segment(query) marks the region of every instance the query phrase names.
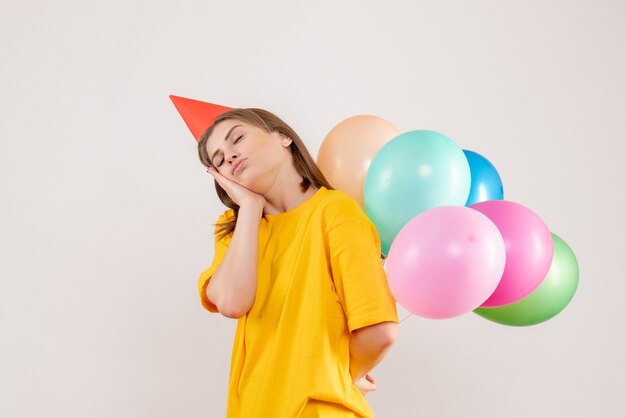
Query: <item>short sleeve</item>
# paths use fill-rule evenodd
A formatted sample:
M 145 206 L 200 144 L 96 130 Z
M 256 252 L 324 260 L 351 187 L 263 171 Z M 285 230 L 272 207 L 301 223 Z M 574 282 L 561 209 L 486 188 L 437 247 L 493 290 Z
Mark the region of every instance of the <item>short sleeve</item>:
M 209 311 L 217 314 L 219 311 L 216 305 L 209 300 L 206 294 L 206 288 L 212 276 L 215 272 L 222 261 L 232 237 L 232 234 L 230 234 L 220 239 L 215 236 L 214 254 L 212 263 L 207 269 L 202 272 L 198 280 L 198 290 L 202 306 Z M 226 221 L 230 217 L 234 215 L 234 210 L 227 210 L 219 217 L 217 222 L 218 224 Z M 217 225 L 214 232 L 214 234 L 217 230 Z
M 332 274 L 337 294 L 346 316 L 350 332 L 363 327 L 389 321 L 398 323 L 396 303 L 388 284 L 387 277 L 382 265 L 380 256 L 381 244 L 379 236 L 374 225 L 366 218 L 355 218 L 342 221 L 328 230 L 328 243 Z

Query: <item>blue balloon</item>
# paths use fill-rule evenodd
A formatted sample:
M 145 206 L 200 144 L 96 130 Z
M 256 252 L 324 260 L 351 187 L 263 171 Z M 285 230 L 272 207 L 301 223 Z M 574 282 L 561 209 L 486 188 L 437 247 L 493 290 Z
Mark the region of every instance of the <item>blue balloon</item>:
M 471 173 L 471 184 L 469 196 L 465 206 L 469 206 L 475 203 L 491 200 L 503 200 L 503 187 L 500 175 L 492 163 L 481 155 L 475 152 L 467 150 L 463 150 L 469 164 Z

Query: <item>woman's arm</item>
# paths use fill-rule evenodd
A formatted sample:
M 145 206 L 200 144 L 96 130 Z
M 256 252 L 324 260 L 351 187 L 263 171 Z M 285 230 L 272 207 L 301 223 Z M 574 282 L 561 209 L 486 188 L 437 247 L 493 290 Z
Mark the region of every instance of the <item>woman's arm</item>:
M 238 318 L 246 314 L 252 306 L 255 298 L 257 286 L 259 226 L 263 209 L 262 205 L 249 204 L 239 208 L 236 226 L 230 243 L 222 261 L 216 270 L 208 284 L 206 290 L 207 297 L 215 304 L 222 315 L 231 318 Z
M 252 306 L 255 298 L 257 285 L 259 227 L 265 204 L 264 197 L 223 176 L 214 167 L 209 167 L 208 171 L 225 191 L 228 195 L 239 207 L 236 225 L 230 242 L 223 259 L 211 278 L 206 288 L 206 296 L 218 309 L 222 315 L 232 318 L 238 318 L 246 314 Z
M 350 340 L 350 372 L 354 382 L 358 381 L 379 363 L 385 356 L 395 341 L 397 334 L 397 330 L 398 324 L 394 322 L 384 322 L 355 330 L 351 333 Z

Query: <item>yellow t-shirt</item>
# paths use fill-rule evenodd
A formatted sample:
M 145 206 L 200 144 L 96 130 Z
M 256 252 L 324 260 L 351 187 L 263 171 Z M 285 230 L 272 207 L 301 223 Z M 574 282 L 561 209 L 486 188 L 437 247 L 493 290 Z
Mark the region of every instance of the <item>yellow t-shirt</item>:
M 290 211 L 262 217 L 259 225 L 258 282 L 254 303 L 249 312 L 238 320 L 232 353 L 228 397 L 228 418 L 368 417 L 374 415 L 365 399 L 353 382 L 349 370 L 349 333 L 359 328 L 387 321 L 398 322 L 396 305 L 380 260 L 381 244 L 375 227 L 355 200 L 342 191 L 321 187 L 309 199 Z M 225 255 L 232 234 L 215 242 L 215 254 L 211 266 L 202 273 L 197 283 L 202 305 L 211 312 L 219 312 L 206 296 L 206 285 Z M 220 223 L 235 213 L 229 208 L 218 218 Z

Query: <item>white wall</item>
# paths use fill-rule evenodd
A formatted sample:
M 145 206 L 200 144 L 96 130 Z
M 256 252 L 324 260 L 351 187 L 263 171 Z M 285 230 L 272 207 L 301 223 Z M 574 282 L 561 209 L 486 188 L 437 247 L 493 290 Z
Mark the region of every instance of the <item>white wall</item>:
M 196 290 L 197 275 L 212 261 L 212 224 L 223 209 L 209 176 L 198 161 L 195 142 L 167 96 L 172 94 L 238 107 L 263 107 L 280 115 L 300 133 L 314 156 L 327 132 L 342 119 L 360 113 L 376 114 L 405 130 L 434 128 L 493 161 L 504 179 L 505 198 L 531 207 L 577 254 L 581 272 L 579 288 L 571 304 L 556 318 L 535 327 L 509 328 L 470 314 L 443 322 L 412 317 L 401 324 L 399 340 L 384 361 L 372 373 L 380 388 L 366 396 L 378 417 L 626 417 L 624 296 L 626 292 L 624 260 L 624 171 L 626 119 L 626 3 L 619 1 L 287 1 L 243 2 L 175 1 L 1 1 L 0 27 L 0 417 L 224 417 L 234 321 L 201 309 Z

